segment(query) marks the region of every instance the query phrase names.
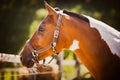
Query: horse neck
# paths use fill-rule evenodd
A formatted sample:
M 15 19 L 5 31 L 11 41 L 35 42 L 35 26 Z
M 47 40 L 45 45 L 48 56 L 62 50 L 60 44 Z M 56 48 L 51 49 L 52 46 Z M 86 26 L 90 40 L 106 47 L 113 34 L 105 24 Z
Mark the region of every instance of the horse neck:
M 115 72 L 115 73 L 117 72 L 112 69 L 115 69 L 119 71 L 116 73 L 120 73 L 120 70 L 118 69 L 120 66 L 120 61 L 117 56 L 113 55 L 110 50 L 108 46 L 104 40 L 102 39 L 101 38 L 100 33 L 96 30 L 98 29 L 92 28 L 90 27 L 88 23 L 82 20 L 75 18 L 70 17 L 72 18 L 65 20 L 64 21 L 64 25 L 63 23 L 64 28 L 63 33 L 64 33 L 62 37 L 66 39 L 64 43 L 65 44 L 67 48 L 71 45 L 73 40 L 77 40 L 79 41 L 79 45 L 80 49 L 75 51 L 77 56 L 81 61 L 89 70 L 97 80 L 106 80 L 110 78 L 109 76 L 113 76 L 113 72 Z M 113 65 L 111 66 L 111 64 L 115 64 Z M 109 65 L 110 67 L 108 67 Z M 107 71 L 104 71 L 105 70 Z
M 84 34 L 86 32 L 87 28 L 88 27 L 85 27 L 90 25 L 88 23 L 84 21 L 73 17 L 69 17 L 68 19 L 63 19 L 62 23 L 63 21 L 63 24 L 62 31 L 63 29 L 62 33 L 64 33 L 64 38 L 68 39 L 68 42 L 70 40 L 79 39 L 81 37 L 85 37 L 81 35 Z M 62 34 L 62 36 L 63 36 L 63 35 Z

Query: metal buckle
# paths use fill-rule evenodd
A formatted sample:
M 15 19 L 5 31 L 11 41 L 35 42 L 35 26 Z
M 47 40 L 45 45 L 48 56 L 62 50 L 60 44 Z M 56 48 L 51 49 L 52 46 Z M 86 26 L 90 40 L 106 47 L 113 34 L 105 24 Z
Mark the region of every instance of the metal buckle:
M 38 56 L 36 53 L 36 51 L 35 49 L 32 53 L 32 57 L 33 56 L 35 61 L 38 63 L 39 63 Z

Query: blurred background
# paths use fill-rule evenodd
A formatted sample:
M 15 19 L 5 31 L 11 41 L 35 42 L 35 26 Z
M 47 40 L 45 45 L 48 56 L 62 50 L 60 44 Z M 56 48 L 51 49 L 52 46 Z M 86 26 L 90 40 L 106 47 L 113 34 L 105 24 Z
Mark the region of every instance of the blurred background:
M 0 0 L 0 53 L 18 54 L 19 54 L 25 43 L 27 39 L 29 39 L 37 28 L 43 18 L 48 14 L 47 11 L 44 6 L 44 1 L 42 0 Z M 120 13 L 119 0 L 46 0 L 51 6 L 55 7 L 59 7 L 60 9 L 64 9 L 81 14 L 85 14 L 93 17 L 104 22 L 113 27 L 119 31 L 120 31 Z M 75 69 L 70 69 L 73 67 L 69 67 L 69 69 L 66 66 L 64 67 L 68 75 L 65 76 L 69 78 L 72 74 L 68 74 L 67 70 L 73 70 Z M 9 66 L 10 67 L 14 66 L 9 64 L 3 64 L 5 65 L 0 65 L 0 67 Z M 72 53 L 69 57 L 71 60 L 71 56 L 73 57 Z

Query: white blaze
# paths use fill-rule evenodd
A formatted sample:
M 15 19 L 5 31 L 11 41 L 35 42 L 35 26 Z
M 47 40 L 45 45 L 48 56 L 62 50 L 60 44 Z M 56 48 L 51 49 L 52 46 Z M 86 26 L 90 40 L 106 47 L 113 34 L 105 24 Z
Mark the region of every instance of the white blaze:
M 73 40 L 73 42 L 69 49 L 73 51 L 77 49 L 79 49 L 79 41 L 75 40 Z

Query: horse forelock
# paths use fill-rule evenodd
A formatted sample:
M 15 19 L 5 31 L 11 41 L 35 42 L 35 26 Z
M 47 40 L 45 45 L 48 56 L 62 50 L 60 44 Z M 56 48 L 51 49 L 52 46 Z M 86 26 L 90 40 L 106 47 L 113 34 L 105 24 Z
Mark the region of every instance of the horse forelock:
M 91 28 L 96 28 L 100 34 L 103 40 L 106 42 L 110 49 L 113 54 L 119 56 L 120 58 L 120 32 L 116 30 L 108 25 L 100 21 L 88 16 L 84 15 L 82 15 L 89 19 L 89 23 Z

